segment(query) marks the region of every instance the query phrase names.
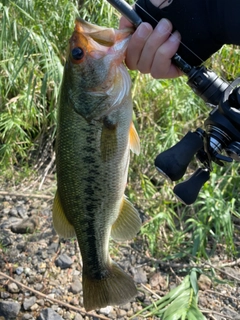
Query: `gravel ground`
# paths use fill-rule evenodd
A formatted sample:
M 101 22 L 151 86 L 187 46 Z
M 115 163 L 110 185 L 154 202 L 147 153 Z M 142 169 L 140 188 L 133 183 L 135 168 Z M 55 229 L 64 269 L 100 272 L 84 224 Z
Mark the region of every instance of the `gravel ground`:
M 121 244 L 112 243 L 112 254 L 121 267 L 133 276 L 139 290 L 138 296 L 132 301 L 123 306 L 117 307 L 109 307 L 91 312 L 87 314 L 82 306 L 81 260 L 76 240 L 61 240 L 55 233 L 52 226 L 51 212 L 53 197 L 48 191 L 54 182 L 54 177 L 50 178 L 41 193 L 27 190 L 22 187 L 16 191 L 8 191 L 1 189 L 0 194 L 0 319 L 17 319 L 21 320 L 34 319 L 40 320 L 83 319 L 118 319 L 122 320 L 131 318 L 140 320 L 142 316 L 133 316 L 145 306 L 165 295 L 169 290 L 179 284 L 184 277 L 180 270 L 189 267 L 186 262 L 169 264 L 164 264 L 144 254 L 143 245 L 143 239 L 137 238 L 134 242 Z M 219 320 L 228 319 L 240 319 L 240 261 L 230 261 L 218 254 L 210 263 L 218 267 L 215 276 L 220 280 L 218 284 L 209 277 L 203 275 L 199 280 L 199 306 L 207 319 Z M 205 264 L 206 270 L 211 268 L 210 264 Z M 153 317 L 147 319 L 159 319 Z

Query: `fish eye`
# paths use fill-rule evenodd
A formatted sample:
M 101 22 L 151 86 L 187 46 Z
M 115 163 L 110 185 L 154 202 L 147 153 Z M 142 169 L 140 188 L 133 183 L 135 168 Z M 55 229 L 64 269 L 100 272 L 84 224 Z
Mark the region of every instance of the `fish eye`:
M 72 52 L 72 58 L 75 60 L 80 60 L 82 59 L 84 55 L 84 51 L 79 47 L 77 47 L 73 49 Z

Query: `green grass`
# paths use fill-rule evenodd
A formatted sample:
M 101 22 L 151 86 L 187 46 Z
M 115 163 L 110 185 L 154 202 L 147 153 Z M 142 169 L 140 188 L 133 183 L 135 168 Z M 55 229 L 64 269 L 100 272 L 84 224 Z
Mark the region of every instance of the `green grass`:
M 181 284 L 172 290 L 162 298 L 151 304 L 140 311 L 129 319 L 132 319 L 139 315 L 144 318 L 148 319 L 151 317 L 156 317 L 162 320 L 207 320 L 203 315 L 198 308 L 197 303 L 198 290 L 197 277 L 197 273 L 194 268 L 183 280 Z
M 151 255 L 158 259 L 166 260 L 211 258 L 220 243 L 228 255 L 233 257 L 240 254 L 234 244 L 234 236 L 238 234 L 232 221 L 233 216 L 239 218 L 239 167 L 236 162 L 221 168 L 214 164 L 210 180 L 203 187 L 196 202 L 188 207 L 181 205 L 172 192 L 173 186 L 163 180 L 154 167 L 154 160 L 157 155 L 179 141 L 189 130 L 193 131 L 202 126 L 210 111 L 203 101 L 195 95 L 187 85 L 185 77 L 173 80 L 154 80 L 148 75 L 144 75 L 132 70 L 132 94 L 134 105 L 134 119 L 141 141 L 141 153 L 138 157 L 132 155 L 129 173 L 129 181 L 126 193 L 133 203 L 144 212 L 148 220 L 144 223 L 141 233 Z M 56 107 L 68 40 L 73 30 L 75 17 L 79 15 L 83 18 L 99 25 L 117 27 L 119 15 L 106 1 L 100 0 L 73 1 L 67 0 L 50 1 L 34 0 L 18 0 L 14 1 L 4 0 L 0 3 L 0 153 L 0 168 L 3 179 L 16 176 L 16 169 L 21 171 L 18 182 L 31 171 L 44 147 L 47 139 L 53 144 L 56 131 Z M 224 46 L 221 51 L 208 61 L 207 65 L 223 78 L 231 81 L 240 75 L 239 47 Z M 199 165 L 194 159 L 188 169 L 184 179 L 194 172 Z

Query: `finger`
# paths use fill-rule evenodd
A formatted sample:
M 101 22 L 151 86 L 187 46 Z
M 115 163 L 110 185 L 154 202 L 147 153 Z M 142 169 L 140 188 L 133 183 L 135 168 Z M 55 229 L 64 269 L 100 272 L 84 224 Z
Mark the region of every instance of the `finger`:
M 175 31 L 158 49 L 154 57 L 154 59 L 151 68 L 151 73 L 152 77 L 157 79 L 160 78 L 174 78 L 179 76 L 183 74 L 172 62 L 172 58 L 177 51 L 180 44 L 181 38 L 179 31 Z
M 120 18 L 119 25 L 119 29 L 125 29 L 123 28 L 133 27 L 133 24 L 127 19 L 123 16 Z
M 149 73 L 151 69 L 155 54 L 156 53 L 158 49 L 169 37 L 172 30 L 172 25 L 170 21 L 166 19 L 161 19 L 160 21 L 150 36 L 149 36 L 143 49 L 137 65 L 139 71 L 143 73 Z
M 131 40 L 129 42 L 126 54 L 126 64 L 130 70 L 135 70 L 137 69 L 137 65 L 141 55 L 142 51 L 147 40 L 150 35 L 153 31 L 153 30 L 152 26 L 148 23 L 144 23 L 146 22 L 140 24 L 140 25 L 137 29 L 132 36 Z

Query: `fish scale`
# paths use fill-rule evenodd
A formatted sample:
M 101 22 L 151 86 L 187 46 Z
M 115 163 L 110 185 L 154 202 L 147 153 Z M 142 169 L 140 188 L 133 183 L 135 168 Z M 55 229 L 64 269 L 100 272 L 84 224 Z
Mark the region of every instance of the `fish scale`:
M 131 239 L 140 229 L 141 221 L 136 210 L 124 195 L 127 179 L 128 168 L 130 156 L 130 148 L 139 154 L 139 139 L 132 123 L 132 103 L 130 93 L 130 78 L 126 69 L 122 63 L 131 30 L 117 30 L 95 26 L 78 19 L 76 23 L 75 30 L 69 42 L 69 54 L 67 58 L 60 93 L 60 100 L 58 110 L 58 127 L 56 143 L 57 190 L 53 208 L 53 223 L 58 234 L 64 237 L 71 237 L 76 235 L 82 257 L 83 267 L 82 274 L 84 307 L 88 310 L 125 303 L 135 296 L 137 292 L 132 278 L 128 275 L 116 264 L 112 261 L 109 255 L 109 244 L 110 234 L 114 239 L 123 241 Z M 71 53 L 76 47 L 79 53 L 83 53 L 82 59 L 75 60 Z

